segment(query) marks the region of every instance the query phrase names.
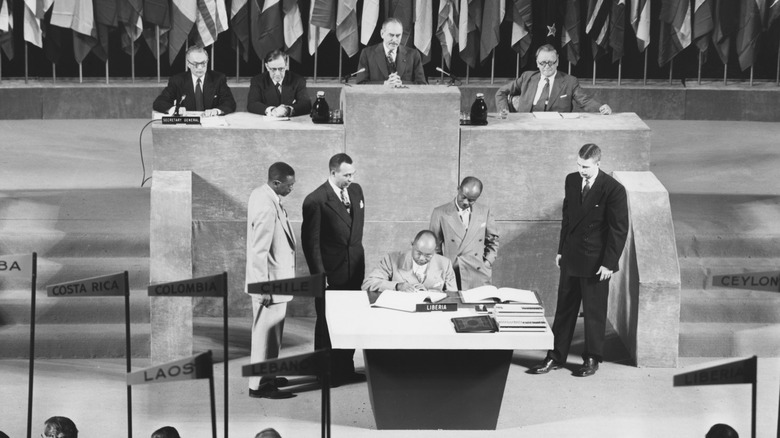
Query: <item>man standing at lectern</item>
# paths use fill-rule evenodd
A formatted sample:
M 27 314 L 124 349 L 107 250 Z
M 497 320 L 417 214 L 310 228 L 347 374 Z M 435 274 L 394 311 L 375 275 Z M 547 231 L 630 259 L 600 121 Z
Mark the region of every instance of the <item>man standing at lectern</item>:
M 303 205 L 302 242 L 304 254 L 311 274 L 325 273 L 327 290 L 360 290 L 363 281 L 365 268 L 364 253 L 362 242 L 364 219 L 364 201 L 362 189 L 357 183 L 353 183 L 355 171 L 351 157 L 344 153 L 333 155 L 329 162 L 329 179 L 305 198 Z M 333 349 L 331 353 L 331 373 L 333 386 L 354 382 L 365 381 L 365 376 L 355 372 L 353 359 L 354 349 Z M 323 299 L 317 298 L 314 303 L 317 317 L 315 325 L 315 349 L 332 347 L 324 312 L 325 306 Z
M 281 117 L 287 117 L 309 115 L 311 108 L 311 102 L 306 89 L 306 78 L 289 71 L 289 56 L 280 50 L 274 50 L 265 57 L 265 72 L 252 78 L 247 99 L 247 108 L 249 112 L 268 116 Z
M 557 306 L 553 325 L 554 347 L 543 361 L 530 369 L 530 373 L 541 374 L 560 368 L 566 363 L 581 303 L 584 311 L 585 344 L 583 354 L 583 365 L 573 372 L 575 376 L 583 377 L 593 375 L 602 362 L 608 303 L 609 281 L 613 273 L 618 271 L 618 263 L 626 241 L 629 222 L 626 191 L 621 183 L 599 169 L 601 154 L 600 148 L 594 144 L 586 144 L 579 150 L 577 162 L 578 171 L 566 176 L 559 247 L 555 262 L 560 271 Z
M 178 104 L 182 110 L 203 112 L 205 117 L 228 114 L 234 112 L 236 108 L 236 103 L 227 82 L 224 74 L 214 71 L 208 71 L 208 55 L 204 48 L 199 46 L 190 46 L 186 54 L 186 60 L 189 71 L 171 76 L 166 87 L 154 101 L 153 110 L 162 113 L 171 113 Z
M 466 290 L 492 283 L 492 266 L 496 259 L 499 242 L 499 235 L 489 206 L 477 203 L 483 188 L 482 182 L 475 177 L 469 176 L 464 178 L 458 187 L 455 199 L 434 209 L 431 217 L 429 229 L 433 232 L 439 243 L 436 251 L 452 261 L 459 290 Z
M 362 50 L 359 60 L 358 71 L 364 69 L 366 70 L 358 74 L 356 81 L 360 84 L 382 84 L 390 86 L 401 86 L 407 84 L 428 84 L 424 73 L 420 54 L 416 49 L 403 46 L 400 44 L 403 33 L 403 26 L 397 18 L 389 18 L 383 23 L 380 33 L 383 43 L 367 47 Z
M 284 162 L 276 162 L 269 167 L 267 183 L 253 190 L 248 201 L 247 224 L 247 240 L 246 285 L 274 280 L 294 278 L 296 274 L 296 239 L 281 199 L 291 193 L 296 180 L 293 168 Z M 293 299 L 290 295 L 279 295 L 252 294 L 253 322 L 251 336 L 251 364 L 278 357 L 281 344 L 287 303 Z M 291 392 L 278 389 L 288 383 L 287 379 L 276 377 L 249 377 L 249 397 L 277 399 L 294 397 Z
M 571 112 L 581 109 L 586 112 L 599 112 L 607 116 L 613 112 L 609 105 L 599 103 L 584 92 L 580 86 L 577 78 L 557 70 L 558 62 L 558 53 L 552 45 L 546 44 L 537 49 L 536 56 L 538 71 L 526 71 L 517 79 L 500 87 L 495 96 L 497 111 L 508 110 L 518 112 L 542 112 L 546 111 L 563 112 Z

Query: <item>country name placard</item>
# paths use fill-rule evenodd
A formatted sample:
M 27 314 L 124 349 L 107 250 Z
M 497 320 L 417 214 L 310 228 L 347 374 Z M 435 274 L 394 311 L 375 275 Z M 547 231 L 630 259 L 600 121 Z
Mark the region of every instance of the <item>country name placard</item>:
M 109 275 L 56 284 L 47 286 L 47 296 L 52 297 L 77 297 L 112 296 L 122 296 L 126 295 L 127 291 L 123 273 L 118 273 Z
M 209 378 L 213 376 L 213 372 L 212 353 L 209 351 L 189 357 L 128 374 L 127 377 L 127 385 L 134 385 L 156 383 L 163 383 L 177 381 L 201 379 Z
M 735 274 L 718 275 L 712 276 L 711 283 L 713 287 L 723 287 L 736 289 L 759 290 L 780 292 L 780 271 L 771 271 L 767 272 L 754 272 Z
M 148 286 L 148 296 L 168 296 L 191 297 L 221 297 L 225 295 L 224 278 L 224 274 L 216 275 L 157 284 Z
M 757 356 L 751 358 L 742 360 L 674 376 L 674 387 L 685 386 L 715 385 L 728 384 L 756 383 Z
M 242 367 L 242 377 L 259 376 L 270 376 L 283 375 L 308 376 L 321 374 L 327 367 L 328 354 L 327 350 L 319 350 L 310 353 L 246 365 Z
M 247 285 L 247 292 L 250 294 L 262 294 L 266 295 L 270 294 L 287 295 L 306 297 L 322 297 L 324 293 L 324 274 L 317 274 L 312 276 L 303 277 L 254 283 Z
M 32 254 L 14 254 L 10 255 L 0 255 L 0 276 L 23 276 L 28 277 L 32 275 L 32 268 L 33 264 L 32 259 Z

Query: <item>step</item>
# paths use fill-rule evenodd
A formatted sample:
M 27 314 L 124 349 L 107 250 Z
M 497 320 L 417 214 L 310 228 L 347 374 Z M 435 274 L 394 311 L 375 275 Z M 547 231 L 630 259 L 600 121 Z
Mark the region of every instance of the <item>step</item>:
M 769 257 L 780 258 L 780 234 L 764 234 L 760 235 L 739 233 L 727 234 L 708 234 L 704 233 L 690 234 L 684 234 L 675 232 L 675 236 L 677 245 L 678 257 Z
M 125 257 L 149 257 L 149 223 L 141 224 L 131 221 L 93 221 L 79 220 L 66 222 L 58 221 L 24 221 L 24 223 L 16 224 L 9 221 L 0 222 L 5 228 L 0 231 L 0 254 L 20 254 L 36 252 L 39 257 L 51 258 L 68 257 L 108 257 L 118 255 Z
M 761 357 L 780 357 L 780 324 L 760 323 L 707 323 L 688 322 L 680 324 L 679 347 L 679 357 L 736 357 L 757 355 Z
M 99 276 L 114 274 L 119 272 L 128 271 L 130 289 L 142 289 L 148 287 L 149 281 L 149 257 L 57 257 L 55 258 L 38 258 L 37 281 L 37 290 L 44 290 L 49 285 L 78 280 Z M 0 278 L 0 300 L 2 300 L 4 291 L 11 290 L 25 290 L 30 288 L 30 278 L 18 276 L 5 276 Z
M 115 324 L 124 323 L 125 315 L 125 301 L 123 297 L 48 297 L 43 290 L 36 293 L 36 324 Z M 30 324 L 31 300 L 30 291 L 24 290 L 4 291 L 0 298 L 0 325 L 25 324 Z M 150 302 L 146 289 L 136 289 L 130 291 L 130 320 L 134 323 L 150 323 Z
M 679 262 L 681 274 L 681 284 L 683 289 L 711 289 L 711 277 L 714 275 L 737 274 L 753 272 L 780 271 L 780 257 L 776 258 L 748 257 L 679 257 Z
M 35 358 L 114 358 L 125 357 L 125 324 L 36 324 L 35 347 Z M 10 326 L 0 326 L 0 358 L 29 358 L 30 325 L 18 324 Z M 150 357 L 150 324 L 145 324 L 131 324 L 131 356 L 136 357 Z
M 771 323 L 780 324 L 780 293 L 774 292 L 731 289 L 714 289 L 702 290 L 682 289 L 681 294 L 680 321 L 686 323 Z

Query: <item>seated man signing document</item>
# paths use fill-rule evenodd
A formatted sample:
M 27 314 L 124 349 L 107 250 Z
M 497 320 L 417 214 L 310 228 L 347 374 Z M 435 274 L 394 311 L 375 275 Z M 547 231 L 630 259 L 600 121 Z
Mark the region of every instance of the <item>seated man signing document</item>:
M 393 290 L 410 292 L 426 290 L 453 291 L 457 290 L 455 275 L 450 260 L 443 256 L 436 254 L 436 238 L 433 232 L 424 229 L 416 235 L 411 245 L 411 250 L 402 252 L 394 252 L 387 255 L 382 259 L 378 267 L 371 272 L 362 283 L 362 289 L 372 292 L 380 292 L 386 290 Z

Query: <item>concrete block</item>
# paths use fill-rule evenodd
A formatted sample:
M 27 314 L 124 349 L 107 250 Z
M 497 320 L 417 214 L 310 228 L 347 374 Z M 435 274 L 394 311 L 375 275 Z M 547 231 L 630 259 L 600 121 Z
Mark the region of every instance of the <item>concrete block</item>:
M 614 177 L 625 186 L 627 192 L 630 218 L 630 231 L 627 243 L 620 261 L 620 269 L 611 282 L 609 319 L 638 365 L 644 367 L 675 367 L 677 363 L 680 320 L 680 270 L 678 262 L 668 192 L 651 172 L 614 172 Z
M 739 120 L 768 121 L 775 122 L 780 119 L 780 93 L 774 86 L 770 85 L 771 89 L 761 88 L 747 89 L 743 87 L 733 88 L 718 87 L 714 88 L 694 88 L 686 90 L 685 113 L 685 119 L 692 120 Z
M 609 104 L 614 112 L 634 112 L 642 119 L 680 120 L 685 119 L 687 89 L 680 87 L 658 86 L 587 86 L 582 87 L 600 102 Z
M 346 137 L 345 150 L 355 161 L 358 182 L 363 186 L 367 207 L 366 220 L 384 220 L 417 221 L 429 220 L 432 209 L 454 196 L 458 174 L 459 91 L 453 87 L 422 86 L 394 89 L 378 85 L 365 85 L 358 87 L 349 87 L 342 90 Z
M 193 273 L 192 262 L 192 173 L 188 171 L 154 171 L 151 194 L 150 249 L 150 284 L 191 278 Z M 163 363 L 191 355 L 193 350 L 192 298 L 176 297 L 151 297 L 151 359 L 153 364 Z
M 0 119 L 6 120 L 33 119 L 41 119 L 43 112 L 42 105 L 43 95 L 49 91 L 41 88 L 0 88 L 0 102 L 4 102 L 0 106 Z
M 560 220 L 565 176 L 576 170 L 577 152 L 584 143 L 597 143 L 603 150 L 601 166 L 606 173 L 617 170 L 640 171 L 650 170 L 650 128 L 632 112 L 606 116 L 582 114 L 576 119 L 539 120 L 529 113 L 512 113 L 507 120 L 489 119 L 489 126 L 461 127 L 461 145 L 460 178 L 470 175 L 480 178 L 485 186 L 480 202 L 491 202 L 497 220 Z

